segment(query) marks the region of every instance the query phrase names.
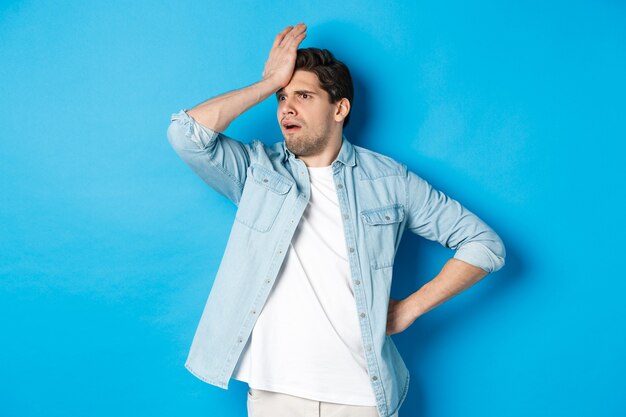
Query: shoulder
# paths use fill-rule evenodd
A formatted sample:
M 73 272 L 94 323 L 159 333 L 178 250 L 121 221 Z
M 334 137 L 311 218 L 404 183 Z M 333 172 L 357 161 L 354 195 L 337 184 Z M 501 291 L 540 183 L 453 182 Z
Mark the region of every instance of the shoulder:
M 407 166 L 391 157 L 357 145 L 352 145 L 356 154 L 357 164 L 361 173 L 361 178 L 372 179 L 387 176 L 406 176 Z
M 250 152 L 251 162 L 256 163 L 262 162 L 264 161 L 281 160 L 285 157 L 284 142 L 279 141 L 271 144 L 267 144 L 262 141 L 258 139 L 252 139 L 248 145 Z

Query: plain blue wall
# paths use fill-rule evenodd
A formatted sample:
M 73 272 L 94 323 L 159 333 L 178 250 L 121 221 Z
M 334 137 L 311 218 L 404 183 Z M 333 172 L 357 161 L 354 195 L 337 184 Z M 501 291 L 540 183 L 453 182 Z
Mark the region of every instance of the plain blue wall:
M 411 371 L 411 387 L 399 416 L 449 417 L 626 416 L 626 327 L 625 279 L 622 266 L 626 79 L 626 5 L 619 1 L 456 1 L 432 2 L 323 1 L 223 2 L 53 2 L 13 1 L 0 5 L 0 416 L 246 416 L 246 384 L 233 380 L 228 391 L 202 383 L 184 369 L 183 363 L 220 260 L 236 208 L 197 178 L 172 151 L 165 136 L 170 114 L 218 94 L 259 81 L 273 38 L 286 25 L 304 21 L 310 29 L 302 46 L 327 47 L 352 68 L 356 86 L 353 119 L 345 134 L 352 142 L 392 156 L 479 215 L 499 233 L 507 247 L 507 265 L 461 295 L 421 317 L 405 332 L 393 336 Z M 453 252 L 407 232 L 398 255 L 391 297 L 404 298 L 434 276 Z M 275 101 L 270 98 L 238 119 L 226 133 L 245 142 L 257 137 L 269 144 L 282 139 L 275 118 Z

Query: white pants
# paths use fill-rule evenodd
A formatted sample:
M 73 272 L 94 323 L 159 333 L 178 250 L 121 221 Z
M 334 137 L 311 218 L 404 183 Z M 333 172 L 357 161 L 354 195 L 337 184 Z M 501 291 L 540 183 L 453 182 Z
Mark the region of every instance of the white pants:
M 249 388 L 247 398 L 247 403 L 248 417 L 379 417 L 377 407 L 371 406 L 347 405 L 313 400 L 287 394 L 270 391 Z M 399 417 L 397 412 L 391 417 Z

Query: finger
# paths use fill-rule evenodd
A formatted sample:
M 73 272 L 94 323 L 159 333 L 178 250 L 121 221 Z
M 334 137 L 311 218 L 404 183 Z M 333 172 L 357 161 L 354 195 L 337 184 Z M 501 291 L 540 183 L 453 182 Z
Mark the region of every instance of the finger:
M 284 47 L 287 42 L 289 41 L 290 37 L 293 32 L 298 26 L 298 25 L 294 26 L 289 26 L 288 29 L 290 30 L 286 30 L 286 32 L 283 36 L 280 43 L 279 44 L 280 47 Z
M 294 43 L 291 44 L 296 48 L 299 46 L 302 41 L 306 36 L 306 32 L 303 33 L 299 35 L 294 39 Z
M 300 23 L 294 27 L 287 33 L 283 39 L 283 40 L 280 45 L 282 47 L 288 47 L 292 43 L 296 36 L 297 36 L 302 33 L 306 30 L 306 26 L 302 23 Z
M 282 48 L 291 50 L 295 50 L 306 36 L 306 32 L 304 32 L 292 38 L 291 38 L 285 42 Z
M 305 24 L 301 23 L 292 29 L 291 34 L 294 38 L 301 34 L 301 33 L 306 32 L 307 27 L 306 26 Z
M 272 50 L 277 48 L 281 46 L 281 43 L 283 43 L 285 38 L 289 32 L 291 29 L 292 31 L 292 26 L 288 26 L 279 33 L 276 37 L 274 41 L 272 46 Z
M 273 44 L 272 47 L 273 48 L 277 47 L 281 43 L 285 36 L 293 27 L 292 26 L 288 26 L 284 29 L 277 35 Z

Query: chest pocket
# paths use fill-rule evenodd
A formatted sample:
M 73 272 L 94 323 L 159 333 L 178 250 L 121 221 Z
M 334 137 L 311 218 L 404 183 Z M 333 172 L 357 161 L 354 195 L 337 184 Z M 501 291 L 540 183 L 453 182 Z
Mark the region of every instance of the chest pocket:
M 293 183 L 283 176 L 260 165 L 251 165 L 248 169 L 248 175 L 244 187 L 235 218 L 237 221 L 259 232 L 266 232 L 272 227 L 279 212 Z
M 377 269 L 393 266 L 395 255 L 396 238 L 398 234 L 400 224 L 404 218 L 404 206 L 400 203 L 387 206 L 365 210 L 360 212 L 364 224 L 365 238 L 371 267 Z

